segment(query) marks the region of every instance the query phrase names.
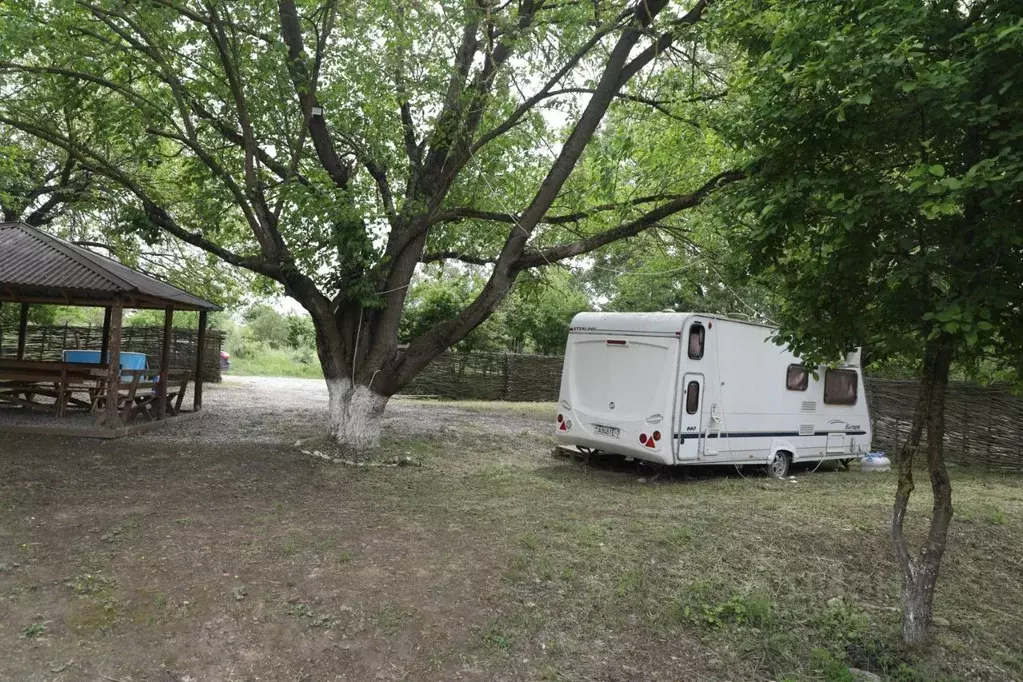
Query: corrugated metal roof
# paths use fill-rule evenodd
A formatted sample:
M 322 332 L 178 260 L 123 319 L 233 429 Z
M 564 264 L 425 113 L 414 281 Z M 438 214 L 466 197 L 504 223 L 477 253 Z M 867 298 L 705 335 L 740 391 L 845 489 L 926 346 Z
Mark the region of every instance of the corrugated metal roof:
M 96 301 L 122 300 L 128 307 L 162 308 L 169 305 L 179 309 L 196 310 L 219 310 L 220 307 L 173 286 L 125 266 L 117 262 L 22 223 L 0 223 L 0 295 L 9 299 L 23 298 L 46 302 L 87 304 Z

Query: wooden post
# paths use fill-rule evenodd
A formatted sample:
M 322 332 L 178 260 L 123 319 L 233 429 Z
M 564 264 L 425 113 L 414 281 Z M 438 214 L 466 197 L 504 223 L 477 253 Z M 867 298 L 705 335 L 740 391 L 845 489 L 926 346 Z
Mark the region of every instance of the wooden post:
M 106 410 L 106 428 L 111 429 L 117 429 L 120 425 L 120 417 L 118 409 L 120 376 L 120 359 L 122 328 L 122 303 L 118 301 L 113 304 L 111 311 L 109 345 L 109 360 L 107 364 L 109 371 Z
M 29 308 L 29 303 L 22 303 L 20 311 L 19 332 L 16 358 L 23 361 L 25 352 L 27 333 L 27 327 Z
M 109 344 L 112 310 L 110 306 L 106 306 L 105 311 L 101 341 L 100 357 L 99 364 L 107 364 L 107 359 L 106 357 L 109 350 Z
M 157 389 L 156 420 L 163 419 L 166 407 L 168 388 L 168 378 L 170 359 L 170 351 L 174 308 L 168 305 L 165 310 L 165 314 L 161 352 L 159 383 Z
M 199 412 L 202 408 L 204 369 L 206 338 L 206 332 L 208 313 L 205 309 L 199 312 L 197 347 L 195 357 L 195 373 L 193 399 L 193 410 Z

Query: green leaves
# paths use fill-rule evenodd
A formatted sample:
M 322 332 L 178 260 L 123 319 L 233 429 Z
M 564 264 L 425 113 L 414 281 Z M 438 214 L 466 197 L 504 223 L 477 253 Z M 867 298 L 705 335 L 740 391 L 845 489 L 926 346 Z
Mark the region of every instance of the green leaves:
M 1016 357 L 1023 342 L 1023 327 L 1016 321 L 1023 302 L 1023 254 L 1018 223 L 1023 192 L 1023 93 L 1012 65 L 1023 62 L 1023 37 L 1017 29 L 1023 8 L 998 1 L 983 12 L 983 21 L 971 21 L 956 11 L 907 0 L 859 0 L 811 9 L 794 0 L 783 0 L 766 9 L 759 3 L 741 1 L 715 30 L 743 47 L 742 75 L 732 88 L 733 124 L 726 129 L 731 143 L 748 147 L 759 160 L 753 179 L 728 194 L 729 208 L 744 220 L 730 240 L 736 249 L 750 249 L 754 276 L 771 284 L 781 300 L 775 318 L 782 325 L 781 339 L 814 359 L 829 360 L 853 345 L 868 344 L 879 354 L 912 350 L 937 331 L 953 335 L 964 353 Z M 750 38 L 762 24 L 773 30 L 769 45 Z

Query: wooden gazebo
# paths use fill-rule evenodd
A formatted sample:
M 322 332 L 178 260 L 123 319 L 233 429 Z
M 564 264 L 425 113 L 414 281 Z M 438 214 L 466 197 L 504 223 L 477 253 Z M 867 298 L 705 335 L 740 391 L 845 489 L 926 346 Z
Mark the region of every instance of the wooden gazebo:
M 95 427 L 84 430 L 61 427 L 59 419 L 41 432 L 114 438 L 157 423 L 198 414 L 202 410 L 204 354 L 208 311 L 221 310 L 218 306 L 115 261 L 22 223 L 0 223 L 0 304 L 21 304 L 16 358 L 0 358 L 0 397 L 7 397 L 5 402 L 31 409 L 47 409 L 62 417 L 68 404 L 89 406 L 97 415 Z M 32 303 L 105 308 L 105 313 L 99 362 L 31 361 L 25 359 L 28 313 Z M 123 370 L 121 352 L 123 309 L 164 309 L 164 330 L 159 371 Z M 180 409 L 185 386 L 181 385 L 176 396 L 169 366 L 173 318 L 174 311 L 199 311 L 198 341 L 194 369 L 186 372 L 184 382 L 194 376 L 192 412 Z M 40 406 L 32 399 L 39 394 L 54 399 Z M 85 391 L 86 399 L 74 398 L 75 391 Z

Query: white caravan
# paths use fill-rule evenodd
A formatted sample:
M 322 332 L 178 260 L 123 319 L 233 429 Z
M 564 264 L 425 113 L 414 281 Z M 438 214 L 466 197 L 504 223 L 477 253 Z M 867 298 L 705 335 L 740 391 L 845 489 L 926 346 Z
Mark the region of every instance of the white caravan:
M 580 313 L 571 322 L 561 381 L 556 436 L 563 444 L 577 446 L 580 450 L 624 455 L 664 465 L 761 464 L 776 476 L 786 476 L 790 463 L 856 459 L 869 451 L 871 438 L 869 414 L 857 352 L 847 357 L 847 363 L 835 368 L 819 367 L 817 379 L 792 353 L 770 340 L 775 330 L 767 326 L 711 315 L 691 313 Z

